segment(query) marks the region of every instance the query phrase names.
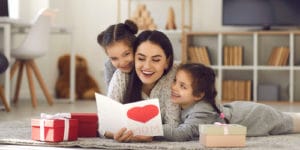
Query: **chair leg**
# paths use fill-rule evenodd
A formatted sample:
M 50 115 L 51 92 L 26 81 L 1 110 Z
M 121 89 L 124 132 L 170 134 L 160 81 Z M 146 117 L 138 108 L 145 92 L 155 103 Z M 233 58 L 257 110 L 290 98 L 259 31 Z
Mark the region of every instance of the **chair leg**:
M 36 92 L 35 94 L 34 84 L 32 76 L 31 68 L 28 60 L 27 62 L 26 60 L 25 65 L 25 66 L 27 74 L 29 86 L 30 94 L 31 94 L 32 104 L 32 105 L 35 109 L 37 105 Z
M 31 67 L 35 74 L 35 76 L 36 76 L 41 88 L 42 88 L 43 91 L 46 97 L 48 104 L 51 105 L 53 104 L 53 99 L 51 95 L 49 93 L 45 83 L 44 84 L 44 80 L 43 80 L 38 68 L 37 67 L 34 61 L 35 60 L 30 60 L 29 62 L 28 60 L 28 65 L 29 63 Z
M 10 74 L 10 79 L 12 79 L 15 73 L 21 62 L 18 60 L 16 60 L 12 67 Z
M 18 63 L 17 67 L 19 66 L 19 69 L 17 79 L 15 94 L 14 96 L 13 103 L 16 104 L 18 100 L 20 88 L 21 87 L 22 77 L 23 73 L 24 63 L 23 61 L 18 61 Z M 16 70 L 18 68 L 13 68 Z
M 10 110 L 10 109 L 8 105 L 8 104 L 3 91 L 4 91 L 1 85 L 0 88 L 0 99 L 2 100 L 2 104 L 3 103 L 6 110 L 8 113 Z

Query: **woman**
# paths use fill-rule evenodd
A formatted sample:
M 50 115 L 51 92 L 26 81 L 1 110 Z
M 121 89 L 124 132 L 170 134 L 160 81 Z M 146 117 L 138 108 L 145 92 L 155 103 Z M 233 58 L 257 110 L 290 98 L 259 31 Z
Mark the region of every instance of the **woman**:
M 131 71 L 133 67 L 133 42 L 134 42 L 136 38 L 135 34 L 136 34 L 138 30 L 137 25 L 133 22 L 129 20 L 126 20 L 125 23 L 121 23 L 112 25 L 98 35 L 97 40 L 98 44 L 104 48 L 106 53 L 109 58 L 109 60 L 105 62 L 105 68 L 104 73 L 106 86 L 108 86 L 111 79 L 116 69 L 118 69 L 123 72 L 126 73 L 132 72 Z
M 133 47 L 134 53 L 135 69 L 129 74 L 122 73 L 122 71 L 118 70 L 114 74 L 108 89 L 108 96 L 111 98 L 124 103 L 134 102 L 151 98 L 158 98 L 160 102 L 160 107 L 164 129 L 166 127 L 176 127 L 179 123 L 180 119 L 179 118 L 180 111 L 178 105 L 173 104 L 170 100 L 171 94 L 171 85 L 175 75 L 177 65 L 173 65 L 174 57 L 173 52 L 173 48 L 170 41 L 166 35 L 159 31 L 147 31 L 140 33 L 135 42 Z M 124 128 L 117 133 L 105 133 L 105 137 L 112 138 L 120 142 L 133 141 L 151 141 L 153 137 L 137 136 L 133 136 L 131 131 L 128 131 Z

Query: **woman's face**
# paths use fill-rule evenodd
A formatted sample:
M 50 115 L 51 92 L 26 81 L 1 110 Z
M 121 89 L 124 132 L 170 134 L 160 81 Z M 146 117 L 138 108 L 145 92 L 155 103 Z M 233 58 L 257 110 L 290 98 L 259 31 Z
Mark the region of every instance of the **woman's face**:
M 135 56 L 135 69 L 138 76 L 144 85 L 150 86 L 153 87 L 157 81 L 161 78 L 164 72 L 164 70 L 168 68 L 168 60 L 163 50 L 160 46 L 148 41 L 141 43 L 137 48 L 137 50 Z
M 127 43 L 120 41 L 122 42 L 117 42 L 112 45 L 107 47 L 106 50 L 106 52 L 108 56 L 114 67 L 122 71 L 123 72 L 128 73 L 132 70 L 134 61 L 133 54 L 133 49 L 126 44 Z

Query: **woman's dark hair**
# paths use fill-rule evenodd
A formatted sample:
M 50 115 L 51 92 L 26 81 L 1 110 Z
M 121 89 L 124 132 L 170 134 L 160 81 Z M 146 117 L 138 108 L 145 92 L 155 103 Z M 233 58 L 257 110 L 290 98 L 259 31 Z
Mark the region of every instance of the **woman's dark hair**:
M 101 46 L 106 49 L 106 47 L 110 46 L 116 42 L 124 41 L 125 43 L 131 47 L 133 47 L 133 44 L 136 38 L 135 34 L 138 32 L 138 28 L 136 24 L 132 21 L 130 20 L 126 20 L 125 23 L 120 23 L 109 26 L 109 27 L 98 35 L 97 40 L 98 44 Z
M 189 74 L 192 80 L 193 95 L 196 96 L 200 96 L 201 93 L 204 93 L 204 97 L 202 99 L 208 102 L 216 111 L 220 116 L 222 113 L 218 107 L 217 107 L 215 98 L 217 94 L 217 92 L 215 86 L 215 74 L 213 70 L 211 68 L 199 63 L 189 63 L 185 64 L 182 64 L 179 66 L 177 71 L 184 71 Z M 226 123 L 229 123 L 229 120 L 225 117 L 224 119 Z
M 150 42 L 159 46 L 162 48 L 169 64 L 167 69 L 164 72 L 163 76 L 169 72 L 173 65 L 174 58 L 173 49 L 171 42 L 167 36 L 163 33 L 159 31 L 153 30 L 154 31 L 147 30 L 142 32 L 141 32 L 136 39 L 134 43 L 133 48 L 134 54 L 136 53 L 138 46 L 140 46 L 143 42 L 150 41 Z M 143 85 L 141 81 L 137 75 L 135 69 L 133 69 L 133 70 L 130 74 L 130 76 L 127 88 L 124 99 L 124 103 L 136 102 L 142 99 L 141 94 L 142 85 Z

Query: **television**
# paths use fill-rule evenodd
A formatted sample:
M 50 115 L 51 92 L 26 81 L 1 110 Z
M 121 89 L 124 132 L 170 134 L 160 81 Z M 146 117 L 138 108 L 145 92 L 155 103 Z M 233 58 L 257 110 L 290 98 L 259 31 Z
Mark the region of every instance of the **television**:
M 293 26 L 300 26 L 300 0 L 223 0 L 222 9 L 222 24 L 225 26 L 242 26 L 257 27 L 261 27 L 265 30 L 270 30 L 274 26 L 280 26 L 280 27 L 284 26 L 288 27 Z
M 8 4 L 8 0 L 0 0 L 0 16 L 3 17 L 8 17 L 9 15 Z

